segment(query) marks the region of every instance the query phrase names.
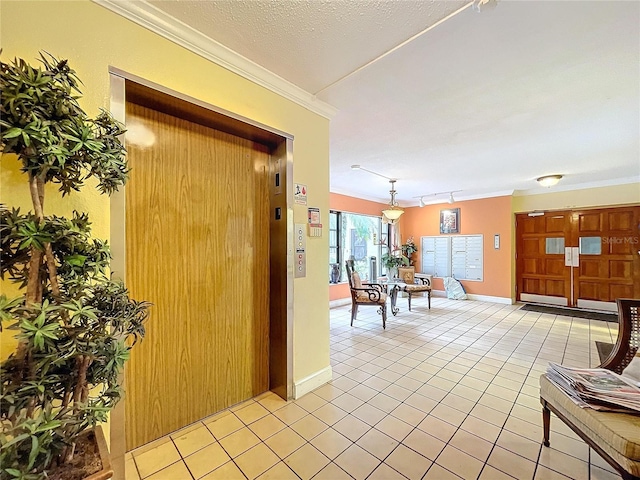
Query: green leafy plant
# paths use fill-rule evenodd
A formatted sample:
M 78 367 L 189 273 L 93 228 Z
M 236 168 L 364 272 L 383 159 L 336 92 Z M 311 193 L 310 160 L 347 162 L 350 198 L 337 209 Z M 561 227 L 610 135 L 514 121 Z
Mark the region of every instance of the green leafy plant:
M 414 262 L 412 258 L 413 253 L 417 252 L 418 250 L 415 244 L 412 236 L 407 239 L 407 242 L 401 246 L 401 251 L 404 256 L 408 259 L 410 265 L 414 265 Z
M 395 255 L 389 252 L 382 255 L 381 260 L 383 264 L 387 270 L 397 269 L 399 267 L 404 266 L 408 266 L 409 262 L 408 258 L 403 255 Z
M 407 243 L 401 245 L 401 248 L 402 254 L 410 259 L 412 254 L 418 251 L 418 250 L 414 242 L 414 240 L 412 236 L 407 239 Z
M 79 190 L 89 178 L 95 179 L 100 193 L 111 194 L 126 182 L 128 171 L 124 148 L 118 137 L 125 131 L 105 110 L 92 120 L 78 105 L 79 80 L 66 61 L 41 53 L 42 66 L 36 69 L 20 58 L 8 63 L 0 62 L 0 137 L 3 154 L 16 154 L 26 178 L 34 211 L 26 212 L 0 205 L 1 278 L 17 283 L 24 295 L 13 300 L 0 295 L 0 323 L 16 332 L 17 348 L 0 366 L 1 393 L 0 398 L 0 478 L 44 479 L 50 466 L 71 461 L 78 437 L 85 430 L 105 421 L 108 413 L 123 395 L 118 378 L 134 344 L 143 337 L 148 304 L 131 299 L 124 285 L 108 277 L 110 254 L 107 242 L 91 238 L 89 217 L 75 211 L 71 219 L 44 214 L 45 183 L 57 184 L 62 196 Z

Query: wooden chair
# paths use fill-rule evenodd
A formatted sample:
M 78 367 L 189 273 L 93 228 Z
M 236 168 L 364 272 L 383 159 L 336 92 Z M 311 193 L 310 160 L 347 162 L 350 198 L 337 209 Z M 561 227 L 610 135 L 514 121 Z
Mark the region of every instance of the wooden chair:
M 398 276 L 406 285 L 402 290 L 408 294 L 408 308 L 411 312 L 411 302 L 412 294 L 427 292 L 428 298 L 428 307 L 430 310 L 431 294 L 431 286 L 429 278 L 415 278 L 415 267 L 411 266 L 412 267 L 398 267 Z
M 360 278 L 359 274 L 355 271 L 353 260 L 347 260 L 346 265 L 347 277 L 349 282 L 352 301 L 351 320 L 352 327 L 360 305 L 373 306 L 378 306 L 378 313 L 382 315 L 383 330 L 386 328 L 386 320 L 387 310 L 386 306 L 387 296 L 382 285 L 375 283 L 363 283 Z
M 640 479 L 640 416 L 631 414 L 601 411 L 579 407 L 543 374 L 540 378 L 540 398 L 543 408 L 543 444 L 549 447 L 550 417 L 551 411 L 618 471 L 625 480 Z M 600 366 L 620 374 L 631 361 L 640 347 L 640 299 L 617 299 L 619 324 L 617 341 L 610 355 Z

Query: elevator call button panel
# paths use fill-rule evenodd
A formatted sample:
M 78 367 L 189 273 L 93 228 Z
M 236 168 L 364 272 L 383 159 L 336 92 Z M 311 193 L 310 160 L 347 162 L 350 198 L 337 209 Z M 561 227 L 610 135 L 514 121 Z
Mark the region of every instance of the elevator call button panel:
M 303 223 L 304 224 L 295 224 L 294 239 L 294 278 L 299 278 L 306 277 L 306 241 L 307 225 Z

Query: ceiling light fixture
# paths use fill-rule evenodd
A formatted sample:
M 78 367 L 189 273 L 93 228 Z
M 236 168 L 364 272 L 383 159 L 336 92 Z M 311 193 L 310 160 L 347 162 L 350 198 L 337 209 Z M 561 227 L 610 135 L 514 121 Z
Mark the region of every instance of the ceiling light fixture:
M 555 174 L 553 175 L 548 175 L 537 178 L 537 181 L 541 186 L 546 187 L 550 187 L 556 185 L 563 177 L 564 176 L 559 174 Z
M 391 224 L 395 223 L 404 212 L 402 209 L 398 208 L 398 204 L 395 199 L 396 192 L 395 185 L 396 179 L 390 179 L 391 187 L 390 193 L 391 195 L 391 199 L 389 203 L 390 208 L 386 209 L 382 211 L 383 215 L 388 219 Z
M 473 0 L 472 4 L 472 8 L 475 12 L 480 13 L 482 8 L 483 9 L 489 9 L 489 10 L 493 8 L 497 5 L 497 0 Z
M 361 165 L 351 165 L 351 170 L 362 170 L 369 173 L 379 176 L 388 180 L 391 184 L 391 188 L 390 192 L 391 196 L 391 199 L 389 203 L 389 208 L 382 211 L 382 213 L 389 223 L 394 224 L 404 212 L 404 210 L 400 209 L 395 199 L 396 192 L 395 187 L 395 183 L 397 179 L 388 177 L 360 166 Z
M 447 203 L 452 204 L 455 202 L 453 195 L 455 193 L 461 192 L 463 190 L 457 190 L 459 191 L 444 192 L 440 192 L 432 194 L 426 195 L 422 195 L 418 197 L 412 197 L 415 198 L 419 198 L 419 205 L 421 208 L 427 205 L 425 201 L 424 198 L 428 196 L 435 196 L 447 194 L 449 195 L 449 198 L 447 199 Z

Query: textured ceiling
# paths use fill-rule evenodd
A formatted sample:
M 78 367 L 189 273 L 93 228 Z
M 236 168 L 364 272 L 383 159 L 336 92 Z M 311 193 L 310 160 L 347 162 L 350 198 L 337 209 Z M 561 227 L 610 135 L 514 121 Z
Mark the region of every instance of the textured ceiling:
M 514 191 L 541 192 L 534 179 L 544 174 L 559 173 L 566 175 L 556 189 L 623 183 L 640 178 L 640 2 L 566 2 L 500 1 L 493 9 L 464 9 L 422 35 L 415 36 L 468 3 L 457 1 L 245 1 L 154 1 L 148 3 L 339 109 L 331 124 L 331 191 L 387 202 L 389 185 L 383 178 L 349 168 L 353 163 L 398 180 L 396 187 L 401 204 L 417 204 L 416 196 L 458 190 L 457 198 L 472 198 Z
M 178 19 L 218 42 L 309 92 L 314 94 L 369 61 L 374 59 L 466 4 L 468 0 L 451 0 L 444 2 L 417 0 L 259 0 L 239 0 L 205 1 L 178 0 L 174 1 L 150 1 L 149 3 Z
M 460 189 L 459 198 L 503 191 L 536 189 L 535 177 L 558 172 L 566 176 L 558 187 L 622 181 L 640 174 L 640 47 L 638 3 L 584 2 L 504 2 L 489 12 L 479 14 L 467 9 L 402 49 L 327 91 L 321 98 L 340 109 L 332 123 L 332 188 L 352 192 L 364 173 L 351 171 L 348 165 L 357 164 L 398 179 L 397 188 L 401 197 Z

